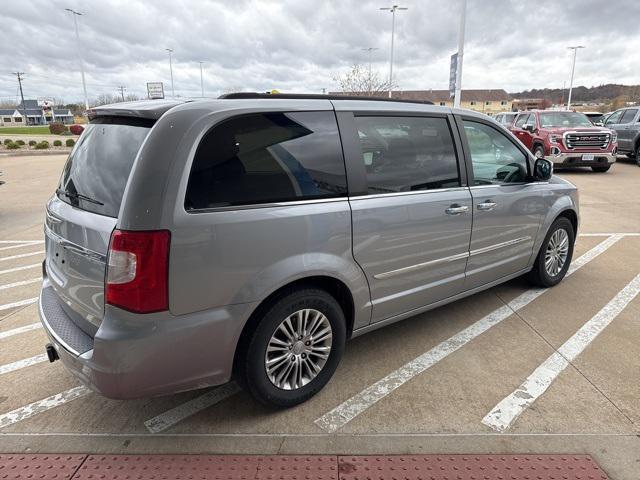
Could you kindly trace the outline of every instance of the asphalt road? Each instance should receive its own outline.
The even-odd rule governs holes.
[[[640,468],[640,299],[640,168],[628,162],[618,162],[606,175],[583,170],[559,173],[580,187],[582,223],[570,276],[552,290],[535,290],[521,279],[349,341],[343,361],[331,383],[308,403],[286,411],[270,411],[258,405],[233,385],[164,397],[132,401],[109,401],[79,386],[58,361],[50,365],[43,357],[46,338],[39,326],[34,299],[38,296],[43,245],[43,206],[56,185],[65,156],[0,157],[0,168],[7,183],[0,187],[0,451],[147,453],[155,452],[282,453],[590,453],[613,479],[637,479]]]

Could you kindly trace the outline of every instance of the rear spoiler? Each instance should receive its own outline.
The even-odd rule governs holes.
[[[164,100],[144,100],[146,101],[126,102],[116,104],[104,105],[92,108],[87,111],[87,115],[90,120],[100,117],[123,117],[138,118],[156,120],[173,107],[185,103],[184,101]]]

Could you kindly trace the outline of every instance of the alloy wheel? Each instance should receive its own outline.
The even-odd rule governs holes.
[[[551,236],[547,245],[545,256],[545,269],[548,275],[555,277],[561,272],[567,260],[569,248],[569,237],[567,231],[561,228],[555,231]]]

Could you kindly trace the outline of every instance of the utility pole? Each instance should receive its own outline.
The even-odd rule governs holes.
[[[167,48],[164,49],[168,52],[169,58],[170,74],[172,93],[172,98],[175,98],[174,82],[173,78],[172,65],[172,57],[173,49]]]
[[[464,49],[466,22],[466,14],[467,0],[461,0],[461,9],[459,29],[458,48],[456,75],[456,81],[454,99],[454,108],[460,108],[461,98],[461,90]]]
[[[84,69],[83,60],[81,54],[80,55],[81,45],[77,21],[77,16],[81,16],[83,14],[67,7],[65,10],[71,13],[73,17],[75,30],[76,40],[77,44],[76,46],[76,50],[78,53],[78,57],[80,65],[81,75],[83,88],[85,107],[87,111],[89,108],[88,99],[86,86]]]
[[[21,80],[22,82],[22,77],[24,74],[24,72],[13,72],[13,73],[17,78],[19,83],[19,87],[22,103],[25,126],[28,124],[28,120],[24,98],[22,85]]]
[[[118,86],[117,88],[120,92],[123,103],[125,101],[124,90],[126,90],[126,87],[124,86]]]
[[[203,63],[205,63],[201,61],[199,62],[200,66],[200,70],[201,84],[201,96],[204,97],[204,93],[203,74]]]
[[[577,50],[585,48],[584,46],[579,45],[575,46],[568,47],[569,50],[573,50],[573,57],[571,73],[569,90],[568,95],[567,107],[567,111],[570,110],[572,93],[572,87],[574,78],[575,66],[576,62]]]
[[[396,11],[403,10],[408,10],[408,7],[401,7],[397,5],[393,5],[392,7],[381,7],[380,10],[389,11],[392,13],[392,23],[391,38],[390,59],[389,82],[389,98],[393,97],[392,96],[393,84],[393,70],[394,48],[395,24],[395,17]]]
[[[379,49],[376,47],[366,47],[368,48],[363,48],[362,51],[367,51],[368,53],[368,84],[369,92],[367,93],[371,93],[372,87],[372,51],[377,50]]]

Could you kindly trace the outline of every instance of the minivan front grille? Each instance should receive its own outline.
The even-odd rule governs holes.
[[[587,133],[569,132],[564,135],[566,147],[570,149],[590,147],[603,149],[608,147],[610,140],[610,133]]]

